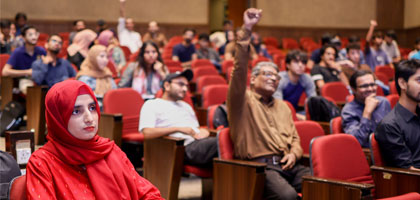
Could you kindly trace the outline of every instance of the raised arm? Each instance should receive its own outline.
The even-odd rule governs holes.
[[[376,20],[370,20],[370,26],[368,32],[366,36],[366,40],[368,43],[371,39],[375,28],[378,24],[377,24]]]
[[[120,0],[120,8],[119,6],[120,10],[120,17],[125,18],[125,1],[127,0]]]

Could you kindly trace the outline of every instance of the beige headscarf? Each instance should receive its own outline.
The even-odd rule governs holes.
[[[85,30],[78,32],[75,36],[73,40],[73,42],[67,49],[69,55],[72,56],[76,54],[77,52],[81,52],[79,53],[86,58],[89,49],[88,49],[90,44],[94,41],[97,36],[97,34],[93,31],[89,29],[85,29]]]
[[[85,75],[91,77],[96,78],[96,88],[94,92],[97,95],[103,95],[109,90],[113,87],[111,83],[112,79],[112,72],[106,67],[102,69],[99,68],[97,61],[97,56],[102,52],[106,52],[106,47],[102,45],[94,45],[89,51],[86,58],[81,65],[81,70],[77,73],[76,78],[77,79],[81,76]]]

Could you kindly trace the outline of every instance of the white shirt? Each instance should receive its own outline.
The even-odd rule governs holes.
[[[156,128],[179,127],[189,127],[193,128],[196,133],[199,133],[199,124],[196,116],[194,111],[191,106],[187,103],[181,100],[175,102],[158,98],[156,99],[146,101],[142,108],[140,114],[139,129],[140,133],[144,128]],[[192,136],[179,132],[168,135],[170,136],[185,139],[184,144],[185,146],[189,144],[195,140]]]
[[[118,24],[117,28],[118,30],[118,34],[120,45],[125,46],[126,46],[130,49],[131,53],[134,53],[139,50],[139,49],[142,45],[141,35],[137,32],[133,31],[129,31],[125,26],[125,18],[121,18],[121,16],[118,20]]]

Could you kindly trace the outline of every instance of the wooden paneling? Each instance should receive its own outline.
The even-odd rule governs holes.
[[[377,14],[376,18],[378,23],[378,27],[382,29],[402,29],[404,26],[404,1],[400,0],[394,1],[396,0],[377,0],[376,5],[377,6],[376,10],[377,10],[376,14]]]
[[[246,0],[228,0],[228,19],[232,20],[235,28],[238,27],[240,27],[243,23],[243,15],[244,11],[249,7],[247,5],[248,1]]]

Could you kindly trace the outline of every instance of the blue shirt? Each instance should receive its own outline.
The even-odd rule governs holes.
[[[365,52],[365,58],[366,64],[370,66],[371,69],[374,73],[376,65],[377,66],[380,66],[389,64],[390,62],[386,53],[380,48],[377,50],[376,50],[371,47],[366,47]]]
[[[417,52],[417,53],[413,55],[410,59],[415,59],[420,60],[420,51]]]
[[[370,120],[366,118],[362,117],[365,105],[357,101],[356,99],[348,103],[343,107],[341,115],[342,119],[342,126],[345,133],[355,136],[363,148],[369,147],[369,135],[374,132],[376,128],[379,123],[391,110],[390,104],[386,98],[381,96],[375,96],[379,101],[379,103],[374,111],[372,112]]]
[[[25,46],[23,46],[15,49],[12,53],[8,61],[7,60],[7,64],[10,64],[12,67],[12,69],[21,70],[30,69],[33,62],[38,59],[42,55],[46,55],[46,51],[42,48],[38,46],[35,46],[33,56],[29,55],[26,51]]]
[[[42,59],[39,59],[32,63],[32,79],[36,84],[41,85],[45,85],[45,84],[51,87],[56,83],[63,81],[71,77],[75,77],[76,73],[72,66],[71,65],[67,60],[63,59],[57,59],[56,65],[54,67],[51,63],[47,64],[42,63]]]
[[[187,62],[192,60],[192,56],[195,52],[196,51],[194,46],[195,45],[191,44],[187,47],[182,44],[175,45],[172,52],[173,56],[177,56],[178,57],[180,62]]]
[[[302,74],[299,78],[298,82],[295,84],[290,81],[289,76],[287,71],[283,71],[279,73],[279,74],[281,78],[277,89],[273,96],[274,97],[278,99],[281,99],[289,101],[295,108],[295,110],[298,106],[298,103],[301,95],[305,91],[307,97],[316,96],[316,94],[315,85],[310,76],[306,74]]]

